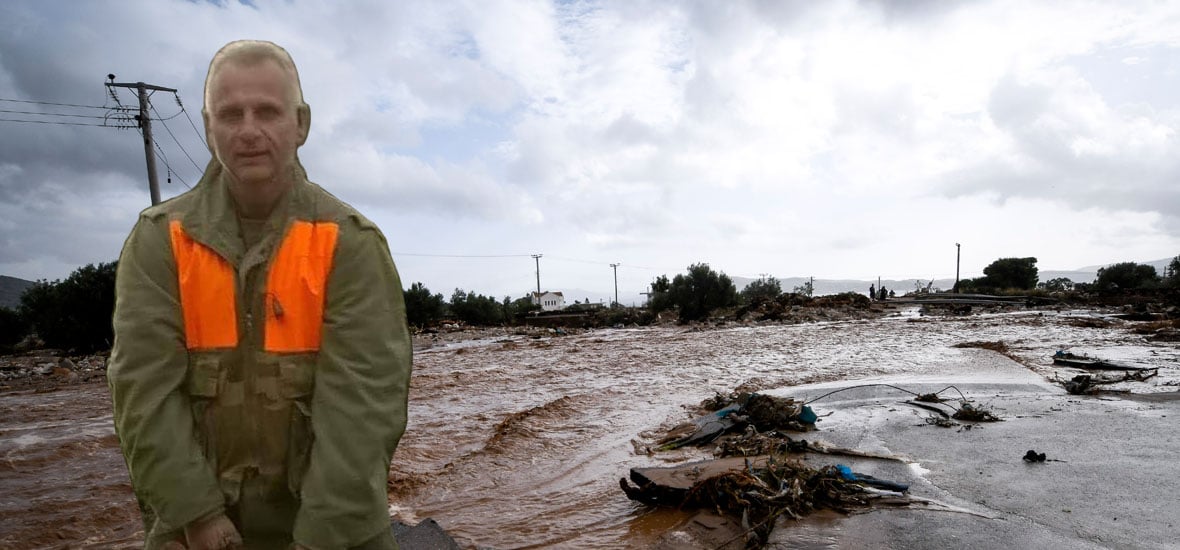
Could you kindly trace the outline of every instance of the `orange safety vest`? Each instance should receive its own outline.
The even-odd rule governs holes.
[[[319,351],[327,280],[332,266],[339,225],[329,222],[294,221],[272,260],[267,279],[265,306],[264,351],[280,354]],[[186,348],[190,350],[210,350],[236,347],[238,342],[235,273],[233,266],[213,250],[188,236],[179,220],[172,220],[169,225],[174,258],[176,262],[185,331]]]

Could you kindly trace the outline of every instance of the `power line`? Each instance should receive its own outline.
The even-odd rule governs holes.
[[[171,131],[163,118],[158,119],[165,128],[167,132],[196,169],[199,173],[201,171],[201,167],[195,162],[191,156]],[[149,105],[152,111],[159,115],[158,111],[155,109],[154,105]]]
[[[61,125],[82,126],[125,128],[129,128],[133,126],[114,126],[107,124],[80,123],[72,122],[47,121],[14,119],[0,118],[0,122],[13,122],[24,123],[47,124]]]
[[[205,138],[202,134],[197,128],[195,124],[189,115],[186,108],[184,107],[178,94],[179,93],[174,93],[174,96],[177,103],[181,110],[185,115],[194,131],[203,144],[208,148],[208,144],[205,140]]]
[[[0,113],[22,114],[33,115],[66,117],[79,118],[107,119],[109,115],[102,115],[104,116],[94,115],[71,114],[63,113],[50,113],[30,111],[24,111],[0,109]]]
[[[459,258],[505,258],[532,257],[533,255],[527,254],[485,255],[432,254],[392,252],[390,252],[394,255],[416,257]],[[597,265],[610,266],[612,262],[597,261],[545,255],[545,257],[562,261]],[[653,271],[676,271],[675,269],[661,268],[630,264],[623,264],[621,263],[617,266],[626,269]]]
[[[152,144],[155,146],[156,151],[158,151],[162,161],[166,167],[170,175],[175,175],[186,188],[191,189],[191,187],[170,165],[165,154],[157,142]]]
[[[394,255],[418,257],[429,257],[452,258],[502,258],[525,257],[530,257],[533,255],[525,254],[497,255],[462,255],[440,254],[403,253],[401,252],[390,252]]]
[[[24,103],[44,105],[60,106],[81,108],[102,109],[108,109],[108,107],[76,104],[48,102],[31,100],[23,100],[4,98],[0,98],[0,101],[20,103]]]
[[[611,262],[588,260],[579,259],[554,256],[546,256],[549,258],[563,261],[589,264],[594,265],[603,265],[610,266]],[[660,268],[629,264],[621,264],[620,262],[619,267],[656,271],[675,271],[665,268]]]
[[[602,262],[589,260],[585,260],[555,256],[548,256],[548,258],[557,260],[561,261],[581,263],[597,265],[609,265],[609,262]]]
[[[156,111],[153,104],[151,105],[152,111],[156,112],[157,118],[152,120],[157,120],[162,122],[168,120],[178,117],[183,111],[178,111],[172,115],[165,117]]]

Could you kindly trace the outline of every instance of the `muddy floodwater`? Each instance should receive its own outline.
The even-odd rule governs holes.
[[[1144,382],[1127,382],[1110,387],[1141,392],[1177,391],[1180,351],[1175,342],[1156,342],[1130,330],[1133,324],[1090,311],[1024,311],[957,317],[923,317],[904,307],[884,318],[794,325],[732,325],[708,328],[672,326],[581,331],[570,334],[517,334],[514,328],[481,332],[476,340],[454,335],[422,343],[415,352],[408,429],[395,456],[389,483],[391,516],[410,523],[433,517],[464,546],[486,548],[644,548],[683,518],[677,511],[657,510],[628,500],[617,484],[633,467],[666,465],[706,456],[701,449],[649,454],[646,449],[670,427],[687,419],[701,400],[736,389],[763,390],[805,383],[886,375],[939,373],[967,351],[953,346],[970,342],[1004,342],[1011,357],[1048,379],[1069,378],[1081,371],[1053,367],[1050,356],[1058,349],[1158,367],[1159,375]],[[109,395],[103,384],[89,383],[42,393],[15,390],[0,395],[0,548],[131,547],[141,545],[142,530],[111,423]]]

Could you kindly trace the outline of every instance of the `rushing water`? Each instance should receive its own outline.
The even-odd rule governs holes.
[[[737,326],[715,328],[663,327],[601,330],[536,338],[511,333],[416,350],[408,429],[395,456],[390,481],[390,511],[395,517],[413,523],[430,516],[466,546],[486,548],[644,548],[683,518],[678,512],[652,509],[628,500],[617,484],[633,467],[668,464],[704,456],[700,450],[647,454],[647,447],[670,427],[689,418],[690,409],[717,392],[769,389],[804,383],[902,373],[939,373],[967,351],[951,346],[967,342],[1004,342],[1017,360],[1049,378],[1058,374],[1049,357],[1060,348],[1163,367],[1158,377],[1132,386],[1136,391],[1174,391],[1180,376],[1176,344],[1148,342],[1116,320],[1115,328],[1083,328],[1070,321],[1096,314],[1085,312],[1026,312],[946,318],[919,317],[914,310],[881,319],[793,325]],[[100,383],[41,394],[18,392],[0,396],[0,547],[134,547],[141,543],[138,515],[110,423],[109,395]]]
[[[645,547],[680,516],[628,501],[617,485],[630,468],[698,458],[689,451],[649,457],[644,449],[667,428],[688,418],[686,409],[719,392],[728,393],[736,388],[767,389],[803,383],[901,373],[935,373],[964,351],[952,345],[980,341],[1004,341],[1013,357],[1049,378],[1057,374],[1049,357],[1060,347],[1163,366],[1157,380],[1135,386],[1136,391],[1175,390],[1163,385],[1180,377],[1175,344],[1153,345],[1125,330],[1082,328],[1068,322],[1089,312],[1031,312],[933,319],[908,311],[891,318],[801,325],[744,326],[703,330],[680,327],[602,330],[570,336],[536,339],[515,335],[416,352],[409,428],[394,460],[392,507],[395,515],[411,522],[431,516],[467,544],[498,548],[564,547],[589,548]]]

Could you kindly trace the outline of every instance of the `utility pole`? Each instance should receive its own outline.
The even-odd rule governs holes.
[[[536,265],[537,297],[538,301],[540,298],[541,290],[540,290],[539,265],[539,260],[542,256],[542,254],[535,254],[531,256],[535,259]]]
[[[110,81],[104,84],[108,87],[136,88],[138,92],[139,108],[139,113],[136,117],[143,137],[148,175],[150,193],[152,205],[160,203],[160,194],[158,185],[150,120],[148,113],[149,106],[148,91],[162,91],[176,93],[176,89],[147,84],[143,82],[129,83],[120,83],[114,82],[115,75],[107,74]]]
[[[954,289],[956,294],[959,293],[960,264],[961,251],[961,247],[960,243],[956,243],[956,273],[955,284]]]
[[[621,264],[617,263],[611,263],[610,265],[613,269],[614,273],[614,277],[615,297],[614,301],[616,308],[618,305],[618,298],[617,275],[617,267]]]

